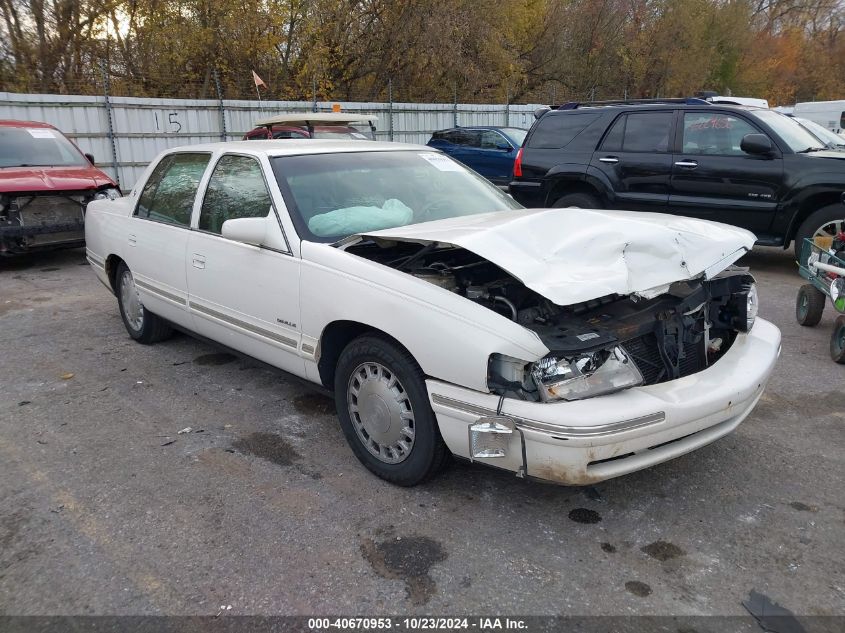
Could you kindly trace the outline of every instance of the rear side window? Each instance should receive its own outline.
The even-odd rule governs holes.
[[[215,167],[207,187],[201,210],[198,229],[221,235],[223,223],[227,220],[237,218],[266,217],[271,211],[271,199],[265,182],[260,164],[254,159],[246,156],[228,155],[222,157]]]
[[[669,143],[672,126],[673,112],[645,112],[629,113],[618,118],[602,144],[602,150],[607,151],[664,153],[669,151]]]
[[[180,153],[167,156],[154,168],[141,193],[135,215],[142,218],[189,227],[193,205],[199,182],[210,159],[210,155],[202,153]]]
[[[841,128],[845,129],[845,112],[842,112],[840,118],[840,128]]]
[[[551,149],[562,148],[569,144],[572,140],[594,121],[602,115],[595,111],[594,113],[585,113],[547,114],[540,119],[528,142],[529,147],[541,149]]]

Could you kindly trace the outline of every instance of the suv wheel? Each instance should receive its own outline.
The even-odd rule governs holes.
[[[596,209],[601,209],[603,205],[593,196],[586,193],[573,193],[562,196],[553,203],[553,208],[573,208]]]
[[[800,226],[794,237],[794,248],[795,258],[799,261],[805,238],[824,237],[834,237],[839,232],[845,230],[845,207],[841,204],[834,204],[820,209],[811,214]]]

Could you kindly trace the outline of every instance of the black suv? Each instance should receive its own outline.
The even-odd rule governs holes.
[[[789,117],[768,109],[710,103],[700,99],[671,99],[658,101],[573,103],[540,111],[514,163],[514,177],[508,188],[513,197],[525,206],[605,208],[669,213],[718,221],[746,228],[756,234],[759,244],[788,247],[794,239],[797,252],[805,237],[834,234],[845,227],[845,152],[825,150],[824,144]]]

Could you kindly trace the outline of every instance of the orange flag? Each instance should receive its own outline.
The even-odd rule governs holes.
[[[266,83],[259,77],[257,73],[253,70],[252,72],[253,80],[255,84],[256,87],[262,86],[266,88],[267,88]]]

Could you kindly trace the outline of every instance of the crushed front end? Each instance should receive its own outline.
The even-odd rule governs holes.
[[[51,191],[47,192],[17,193],[0,193],[0,256],[20,254],[33,251],[57,248],[72,248],[84,245],[84,216],[86,205],[95,197],[96,191],[72,191],[62,192]]]

